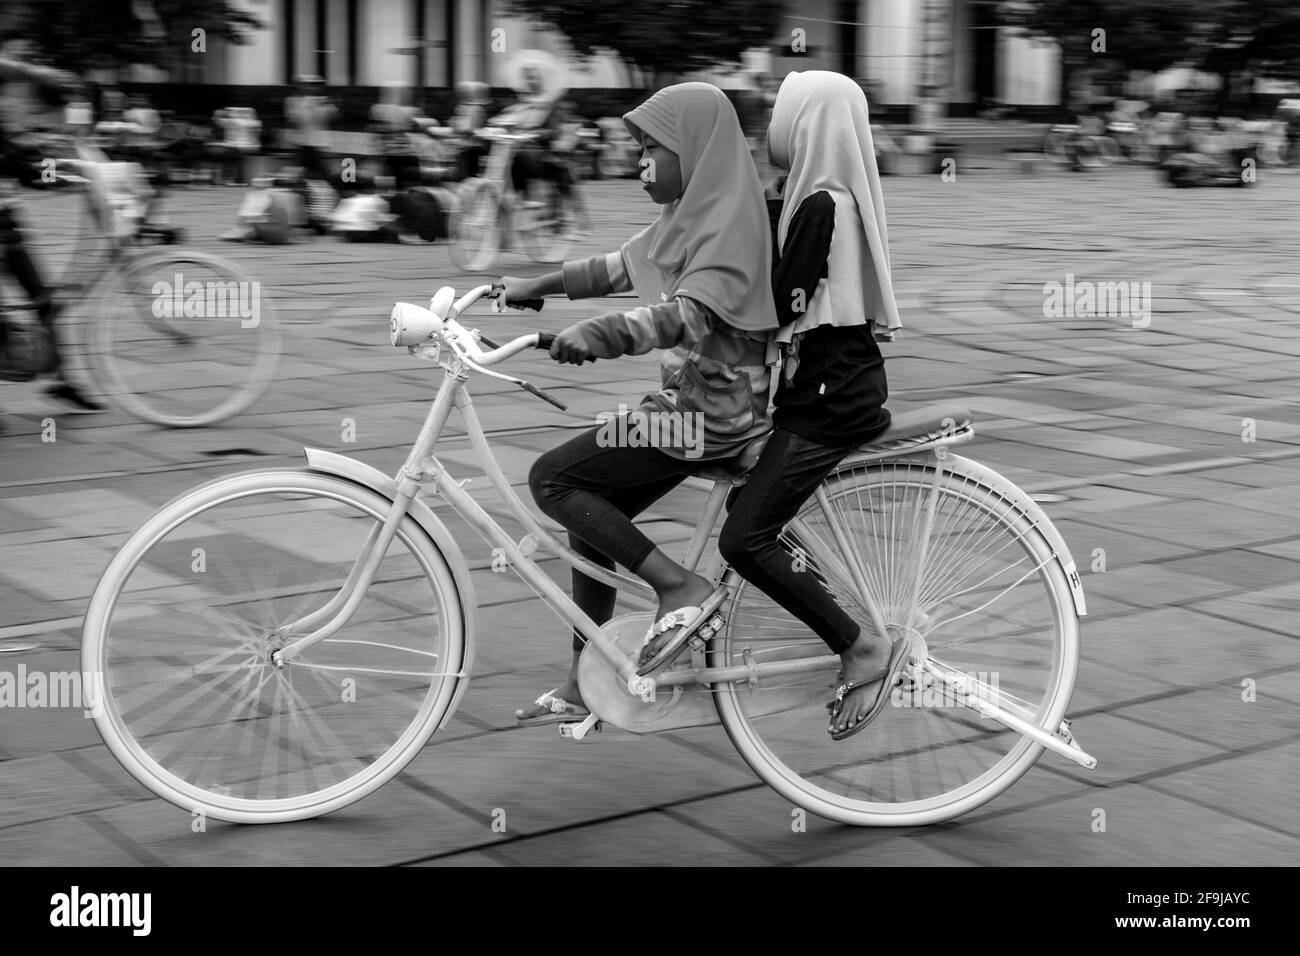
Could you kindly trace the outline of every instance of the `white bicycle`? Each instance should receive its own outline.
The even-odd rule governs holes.
[[[96,726],[116,758],[151,791],[185,810],[242,823],[284,822],[331,812],[362,798],[396,775],[451,718],[469,682],[477,633],[474,582],[460,545],[419,494],[427,488],[474,528],[558,616],[588,638],[579,677],[592,716],[560,728],[575,741],[606,723],[638,734],[720,723],[758,776],[797,806],[847,824],[907,826],[948,820],[990,800],[1017,780],[1046,748],[1091,769],[1097,762],[1075,744],[1064,716],[1076,674],[1082,587],[1067,546],[1037,504],[1007,480],[949,449],[974,437],[968,411],[946,405],[898,415],[887,433],[848,456],[783,532],[792,560],[818,576],[861,625],[908,644],[906,678],[875,723],[846,742],[828,738],[825,710],[839,661],[818,638],[714,557],[716,618],[666,671],[638,677],[635,654],[655,608],[652,591],[635,579],[597,567],[568,550],[516,495],[492,454],[469,395],[471,374],[507,381],[558,404],[528,382],[491,369],[528,348],[548,348],[553,336],[534,332],[497,347],[458,319],[471,304],[502,289],[483,284],[455,302],[453,289],[441,288],[428,309],[400,302],[391,313],[392,342],[444,369],[442,382],[406,461],[393,477],[340,454],[308,448],[305,467],[250,471],[211,481],[177,497],[144,523],[117,552],[92,594],[84,624],[82,666],[107,688]],[[525,531],[521,540],[507,531],[449,474],[434,452],[453,409],[458,411],[489,482]],[[618,586],[647,609],[597,627],[529,556],[541,546],[589,576]],[[732,487],[758,456],[753,444],[741,462],[706,475],[715,482],[683,563],[698,568]]]

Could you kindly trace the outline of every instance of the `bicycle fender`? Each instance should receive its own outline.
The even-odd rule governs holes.
[[[1039,504],[1018,486],[989,467],[959,455],[949,454],[945,469],[972,475],[996,490],[1010,503],[1014,505],[1047,539],[1067,580],[1077,613],[1081,617],[1087,615],[1085,598],[1080,577],[1074,560],[1064,539]]]
[[[415,497],[408,507],[408,513],[418,523],[448,560],[460,601],[466,636],[458,670],[467,676],[459,680],[451,702],[438,728],[442,729],[451,718],[468,686],[468,676],[472,671],[474,652],[474,636],[477,632],[477,603],[472,579],[467,563],[452,558],[462,552],[447,527],[421,499]],[[303,448],[310,469],[336,476],[370,489],[392,500],[398,495],[394,479],[368,464],[344,455],[320,449]]]

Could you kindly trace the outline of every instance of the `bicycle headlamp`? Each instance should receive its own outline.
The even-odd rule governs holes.
[[[439,316],[424,308],[410,303],[399,302],[395,304],[391,313],[390,330],[391,344],[395,346],[410,346],[424,344],[441,328],[442,322]]]

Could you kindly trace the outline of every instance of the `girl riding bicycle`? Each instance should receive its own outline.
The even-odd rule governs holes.
[[[719,542],[720,552],[733,568],[820,636],[841,657],[842,681],[831,704],[831,735],[839,740],[863,728],[883,707],[904,658],[902,640],[892,646],[884,634],[866,633],[838,606],[815,575],[801,569],[777,538],[802,504],[852,449],[873,439],[889,426],[886,374],[876,338],[890,340],[901,325],[892,289],[884,205],[865,95],[854,81],[836,72],[812,71],[788,74],[778,93],[768,134],[768,152],[772,164],[787,171],[782,201],[772,201],[780,257],[772,281],[785,355],[781,379],[775,395],[774,432],[732,503]]]
[[[768,342],[777,323],[770,292],[770,241],[759,180],[733,107],[718,88],[700,82],[666,87],[623,118],[643,149],[643,188],[661,208],[659,218],[613,253],[565,264],[561,271],[534,279],[505,278],[507,303],[563,292],[575,299],[634,289],[647,306],[584,320],[558,334],[549,354],[558,361],[575,363],[666,348],[661,368],[662,388],[618,421],[593,429],[544,454],[533,466],[529,483],[541,510],[568,528],[574,550],[608,569],[620,563],[652,585],[659,599],[659,620],[651,632],[674,634],[682,624],[693,624],[714,587],[707,579],[681,568],[633,525],[632,519],[690,475],[736,457],[752,440],[768,431]],[[519,724],[532,725],[570,720],[587,714],[575,676],[583,641],[575,632],[572,667],[566,682],[515,713]],[[574,601],[599,625],[611,620],[616,590],[574,572]]]

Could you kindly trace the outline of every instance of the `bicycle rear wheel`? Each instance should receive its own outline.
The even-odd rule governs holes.
[[[160,250],[128,261],[125,273],[101,294],[93,310],[90,365],[97,383],[109,398],[140,419],[171,427],[197,427],[213,424],[246,410],[262,395],[275,375],[281,350],[280,335],[269,296],[262,294],[261,284],[227,260],[203,253]]]
[[[92,594],[83,629],[82,671],[103,679],[96,725],[116,759],[154,793],[189,811],[239,823],[283,822],[322,815],[359,800],[395,775],[413,758],[450,710],[466,663],[465,612],[447,560],[416,520],[406,515],[355,612],[340,630],[278,667],[270,655],[295,637],[284,628],[328,604],[339,591],[366,542],[390,510],[387,498],[347,481],[304,469],[244,473],[210,482],[173,500],[145,523],[115,555]]]
[[[525,196],[521,198],[516,216],[516,227],[526,254],[534,261],[545,263],[561,263],[571,246],[570,231],[572,212],[569,202],[563,197],[554,183],[547,180],[534,180],[529,183]]]
[[[829,512],[813,498],[787,527],[782,538],[793,559],[821,580],[867,634],[873,626],[855,579],[861,578],[892,639],[923,640],[930,662],[947,674],[965,676],[979,695],[1052,732],[1059,725],[1072,690],[1077,660],[1077,616],[1066,581],[1047,540],[1011,501],[975,477],[945,472],[940,479],[924,566],[914,600],[925,517],[936,478],[932,465],[908,462],[858,467],[837,473],[825,484]],[[826,706],[836,674],[829,669],[761,681],[720,685],[716,701],[725,727],[739,752],[761,778],[793,803],[833,820],[856,825],[919,825],[950,819],[983,804],[1005,790],[1028,769],[1043,748],[965,704],[964,697],[931,676],[893,690],[884,711],[860,733],[837,743],[828,736]],[[710,663],[717,666],[828,655],[827,648],[806,627],[756,589],[744,584],[737,592],[723,639],[715,641]],[[847,551],[837,543],[838,531],[847,539]]]
[[[499,187],[489,180],[471,180],[463,183],[457,208],[451,219],[449,253],[453,263],[460,269],[474,273],[487,271],[495,261],[501,242],[501,193]]]

